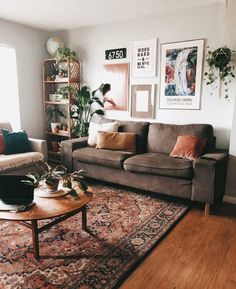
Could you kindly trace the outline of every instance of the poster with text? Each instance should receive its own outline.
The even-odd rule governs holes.
[[[201,84],[202,80],[202,69],[203,57],[204,39],[196,40],[181,42],[164,44],[161,45],[161,72],[160,95],[160,109],[200,109]]]
[[[150,40],[138,41],[134,41],[132,45],[132,76],[135,77],[152,77],[156,76],[156,47],[157,43],[156,39],[148,39]]]

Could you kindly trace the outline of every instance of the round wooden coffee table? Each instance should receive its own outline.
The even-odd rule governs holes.
[[[44,198],[35,196],[34,199],[35,204],[26,211],[14,213],[15,212],[0,212],[0,219],[10,221],[16,221],[32,230],[33,250],[34,256],[36,259],[40,259],[39,248],[39,233],[59,223],[80,212],[82,212],[82,229],[87,230],[87,213],[86,215],[87,204],[91,201],[92,197],[92,193],[88,191],[88,192],[79,195],[76,199],[69,195],[59,197],[51,198]],[[54,218],[57,217],[57,218],[49,223],[39,228],[38,225],[38,221],[41,220]]]

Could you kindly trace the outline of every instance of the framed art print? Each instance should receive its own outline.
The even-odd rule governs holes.
[[[204,38],[199,40],[194,40],[181,42],[162,44],[161,47],[161,71],[160,94],[160,109],[200,109],[201,86],[204,43]]]
[[[135,77],[152,77],[156,76],[156,52],[157,40],[155,39],[148,39],[150,40],[138,41],[134,41],[132,44],[132,76]]]
[[[129,74],[129,64],[127,63],[117,63],[115,64],[105,64],[103,67],[103,77],[102,79],[103,83],[109,83],[111,87],[111,90],[105,95],[110,99],[112,99],[112,102],[105,102],[104,106],[106,110],[119,110],[123,111],[128,110],[128,96],[129,90],[128,92]]]
[[[153,84],[132,84],[131,87],[131,117],[138,118],[154,118],[154,91],[155,85]]]

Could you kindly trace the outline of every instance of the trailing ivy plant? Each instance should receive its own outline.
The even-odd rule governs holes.
[[[224,47],[220,47],[213,51],[209,50],[206,56],[206,61],[209,67],[207,72],[205,72],[205,80],[207,85],[209,85],[218,80],[220,81],[220,89],[222,84],[224,85],[225,99],[229,99],[228,90],[228,84],[231,83],[231,79],[235,77],[234,70],[234,66],[232,66],[232,55],[235,51],[230,49],[226,46],[222,46]]]

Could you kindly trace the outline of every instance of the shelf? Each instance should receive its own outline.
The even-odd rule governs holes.
[[[60,136],[69,137],[69,133],[56,133],[50,132],[46,132],[47,135],[51,135]]]
[[[65,105],[69,104],[69,101],[68,100],[66,101],[45,101],[45,104],[67,104]]]
[[[56,156],[60,156],[61,154],[61,152],[60,151],[56,152],[52,151],[48,151],[48,154]]]
[[[68,80],[60,81],[45,81],[44,79],[44,83],[47,84],[58,84],[63,83],[61,84],[70,83],[79,83],[79,79],[66,79]]]
[[[61,83],[68,83],[69,82],[68,78],[67,80],[63,80],[62,82],[62,80],[58,81],[44,81],[45,85],[46,84],[49,83],[47,84],[54,83],[52,84]]]

